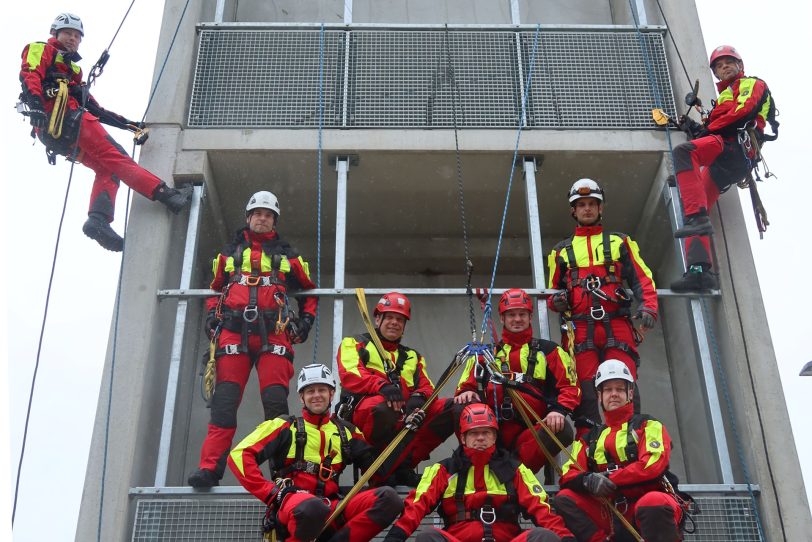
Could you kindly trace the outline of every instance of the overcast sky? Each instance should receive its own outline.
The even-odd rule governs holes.
[[[35,395],[16,520],[15,540],[73,541],[111,318],[120,257],[102,249],[82,234],[93,175],[82,166],[76,166],[71,187]],[[743,0],[734,3],[699,0],[706,50],[724,42],[735,45],[745,58],[747,71],[768,81],[781,111],[781,139],[766,148],[767,161],[779,178],[765,183],[760,190],[772,223],[763,242],[751,231],[753,249],[787,402],[809,494],[812,483],[812,443],[807,424],[812,405],[812,378],[797,377],[802,364],[812,359],[812,346],[804,340],[810,333],[805,273],[812,268],[806,220],[809,189],[808,170],[801,167],[812,151],[807,138],[806,91],[799,81],[806,68],[793,68],[790,60],[809,50],[809,35],[791,21],[812,21],[809,2],[759,2]],[[130,2],[69,1],[40,0],[34,8],[7,13],[7,50],[3,58],[4,70],[2,124],[6,130],[2,151],[7,307],[0,318],[6,319],[7,364],[0,363],[0,378],[8,382],[10,411],[0,404],[0,431],[7,430],[9,446],[0,447],[0,459],[10,466],[0,474],[10,490],[0,494],[0,503],[9,513],[0,513],[0,534],[9,530],[11,503],[27,403],[57,227],[70,168],[64,159],[49,167],[42,146],[28,137],[29,127],[12,109],[18,94],[19,53],[27,42],[46,39],[53,16],[66,9],[81,16],[87,32],[80,51],[85,57],[81,65],[87,72],[111,39]],[[137,2],[111,50],[111,60],[92,92],[104,107],[136,119],[144,112],[151,83],[162,5],[159,1]],[[122,233],[126,190],[122,185],[114,228]],[[111,132],[128,151],[133,146],[127,133],[110,128]],[[670,67],[675,75],[681,72],[679,65]],[[739,197],[735,189],[723,197]]]

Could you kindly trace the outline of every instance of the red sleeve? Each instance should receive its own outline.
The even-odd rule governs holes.
[[[421,393],[428,398],[434,391],[434,386],[426,370],[426,360],[422,355],[415,351],[417,358],[417,362],[415,372],[415,377],[417,380],[417,385],[414,389],[410,390],[410,393]]]
[[[448,485],[449,474],[442,464],[438,462],[425,470],[417,487],[409,493],[404,502],[404,510],[401,516],[394,525],[403,530],[407,535],[411,535],[417,528],[423,518],[435,508],[440,501]]]
[[[223,289],[228,282],[229,276],[225,269],[227,257],[221,253],[214,258],[212,265],[213,278],[210,284],[211,289],[218,292],[222,292]],[[206,309],[208,311],[215,308],[219,300],[219,296],[214,296],[207,299],[205,303]]]
[[[475,374],[476,365],[478,361],[476,356],[470,356],[468,359],[462,373],[455,392],[455,396],[459,395],[464,392],[470,391],[477,392],[478,390],[478,385],[476,381]]]
[[[562,468],[562,475],[559,482],[560,487],[564,488],[573,483],[577,477],[587,471],[587,458],[586,454],[587,444],[582,438],[573,443],[571,450],[571,455],[576,459],[575,463],[569,458]],[[580,484],[577,486],[580,488]]]
[[[316,285],[312,281],[309,274],[307,263],[300,257],[289,259],[291,267],[291,272],[295,278],[302,290],[316,289]],[[315,317],[318,305],[318,297],[314,296],[305,296],[301,297],[297,297],[300,315],[306,313]]]
[[[565,268],[559,258],[559,249],[555,248],[548,256],[548,289],[566,289],[566,281],[562,267]],[[548,296],[546,302],[549,309],[555,312],[557,312],[553,304],[552,296]]]
[[[744,77],[736,81],[737,89],[732,99],[719,106],[714,110],[722,112],[715,116],[712,111],[710,121],[708,125],[708,130],[712,132],[718,132],[729,126],[733,125],[753,114],[754,110],[759,103],[767,89],[766,84],[760,80],[756,80],[753,86],[752,93],[743,103],[739,102],[739,93],[738,86]]]
[[[637,432],[639,437],[638,444],[638,460],[613,472],[608,477],[619,486],[634,485],[655,480],[664,474],[668,467],[670,459],[671,443],[670,438],[663,424],[656,420],[647,420]]]
[[[342,388],[351,393],[371,395],[377,394],[382,386],[389,383],[388,379],[384,376],[367,368],[361,359],[361,351],[366,348],[367,343],[358,341],[353,337],[346,337],[342,341],[337,354],[337,362],[340,381]],[[365,351],[370,357],[374,356],[379,359],[374,347]]]
[[[568,537],[572,538],[573,534],[568,530],[561,516],[552,513],[545,490],[534,474],[525,465],[520,465],[514,477],[514,483],[517,493],[517,498],[520,506],[525,510],[536,526],[551,530],[562,539]]]
[[[560,346],[556,346],[555,350],[546,356],[548,369],[554,375],[558,394],[556,400],[559,405],[571,412],[581,403],[581,391],[577,379],[575,364],[568,354]]]
[[[279,455],[284,457],[287,453],[292,442],[290,427],[290,422],[281,418],[277,418],[262,423],[256,429],[233,448],[228,457],[228,466],[239,482],[244,487],[255,496],[267,504],[267,500],[274,486],[273,482],[266,479],[260,469],[261,459],[267,459]]]
[[[43,95],[42,84],[46,76],[46,70],[52,63],[56,50],[52,46],[39,42],[34,42],[24,47],[22,54],[22,62],[20,74],[20,80],[25,92],[29,95],[38,97],[44,103],[46,100]]]
[[[621,260],[623,277],[627,282],[632,290],[636,299],[640,302],[640,308],[644,308],[656,317],[658,313],[658,302],[656,288],[651,271],[642,258],[637,243],[625,235],[621,249]]]

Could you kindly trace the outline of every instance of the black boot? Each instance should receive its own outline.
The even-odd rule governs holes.
[[[680,238],[703,235],[709,235],[713,233],[713,227],[707,214],[697,214],[686,217],[682,228],[677,229],[674,233],[674,238]]]
[[[106,217],[102,213],[91,212],[88,217],[82,228],[84,234],[94,240],[105,249],[116,252],[123,252],[124,243],[124,239],[115,232],[111,227]]]
[[[219,485],[219,477],[214,471],[207,469],[199,468],[188,477],[188,484],[195,488],[208,488]]]
[[[171,187],[162,182],[153,193],[154,200],[162,203],[172,212],[177,214],[190,203],[193,190],[193,186],[186,186],[179,190]]]
[[[682,278],[676,281],[672,282],[670,287],[673,292],[693,292],[707,290],[714,290],[719,288],[717,274],[711,272],[702,266],[698,265],[691,265],[688,271],[684,273]]]

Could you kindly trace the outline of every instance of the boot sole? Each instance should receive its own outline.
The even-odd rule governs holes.
[[[105,238],[101,233],[100,229],[93,227],[83,227],[82,230],[86,236],[95,241],[103,248],[109,251],[116,252],[122,252],[124,243],[123,237],[120,242],[120,243],[116,240]]]

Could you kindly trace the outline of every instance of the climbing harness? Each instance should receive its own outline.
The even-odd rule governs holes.
[[[505,502],[498,507],[493,506],[491,496],[487,496],[482,506],[472,509],[466,508],[464,497],[470,470],[470,465],[456,472],[456,483],[454,491],[454,498],[456,510],[454,515],[446,514],[442,506],[437,509],[443,519],[445,530],[457,523],[469,521],[480,521],[483,531],[482,542],[496,542],[493,531],[493,524],[498,521],[517,524],[520,511],[515,486],[512,479],[500,480],[504,487],[505,494],[507,498]]]

